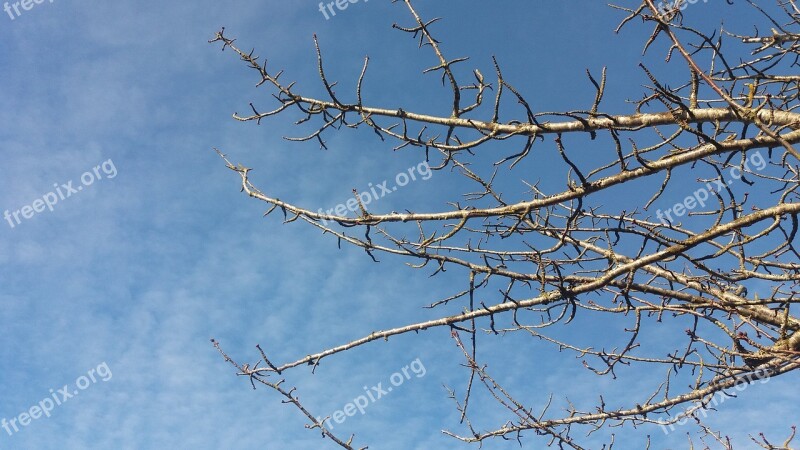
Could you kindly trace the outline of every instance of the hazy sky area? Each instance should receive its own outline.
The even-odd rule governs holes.
[[[281,138],[306,134],[314,129],[292,123],[301,117],[293,112],[256,123],[234,121],[232,114],[275,108],[273,94],[234,53],[208,42],[221,27],[244,49],[252,49],[304,93],[323,97],[312,38],[316,33],[325,58],[328,78],[338,81],[337,93],[350,100],[365,56],[371,57],[362,97],[373,106],[448,116],[449,92],[436,74],[422,75],[437,59],[408,35],[392,29],[393,22],[408,27],[413,22],[402,2],[360,0],[334,16],[320,11],[318,1],[44,1],[27,9],[0,11],[0,213],[8,212],[0,224],[0,419],[17,418],[17,430],[0,428],[0,449],[333,449],[338,447],[303,426],[309,422],[271,390],[254,390],[211,346],[211,337],[240,362],[257,362],[259,343],[275,363],[285,363],[384,329],[439,317],[444,312],[422,308],[466,288],[467,273],[457,268],[429,278],[436,268],[412,269],[400,258],[377,254],[379,262],[302,222],[283,224],[281,212],[262,218],[267,206],[240,193],[240,179],[212,149],[221,149],[233,163],[253,168],[252,181],[265,193],[316,210],[334,208],[352,197],[351,188],[364,191],[415,167],[417,178],[371,204],[374,211],[443,211],[474,187],[450,170],[426,172],[424,149],[406,148],[398,151],[366,129],[327,132],[325,151],[316,142],[294,143]],[[585,69],[597,75],[608,66],[605,113],[630,114],[649,80],[638,66],[650,28],[635,22],[618,34],[613,31],[625,14],[598,1],[530,0],[478,1],[420,0],[415,3],[423,18],[443,17],[433,29],[448,57],[469,56],[462,73],[478,68],[491,79],[493,54],[507,79],[541,111],[589,109],[595,94]],[[306,366],[284,373],[314,415],[327,416],[408,366],[403,383],[335,428],[371,450],[468,448],[440,431],[466,432],[444,385],[463,394],[469,374],[447,328],[372,343],[322,360],[314,375]],[[556,410],[567,402],[590,409],[601,392],[623,404],[644,389],[654,389],[667,368],[621,369],[618,380],[595,375],[574,357],[528,335],[486,336],[479,344],[484,363],[503,369],[502,381],[534,410],[541,410],[552,391]],[[763,431],[783,437],[799,415],[796,374],[748,387],[709,412],[708,421],[749,449],[747,434]],[[524,198],[526,182],[540,181],[552,193],[563,188],[567,171],[547,167],[559,158],[550,139],[535,150],[540,153],[502,180],[510,199]],[[732,6],[716,0],[692,4],[686,14],[692,24],[747,32],[753,10],[739,0]],[[659,428],[602,430],[587,439],[599,447],[614,432],[620,449],[642,448],[649,433],[655,449],[685,448],[690,425],[665,435]],[[624,345],[623,322],[601,322],[586,316],[552,329],[553,335],[609,347]],[[687,78],[683,61],[664,62],[666,44],[660,40],[644,59],[665,80]],[[489,397],[477,395],[475,408],[485,408],[478,429],[495,429],[511,417]],[[473,161],[488,164],[517,151],[512,142],[482,147]],[[45,415],[19,425],[19,415],[52,399],[60,401]],[[577,161],[590,161],[600,143],[574,138]],[[649,193],[621,189],[607,201],[645,202]],[[654,329],[641,339],[670,345],[674,330]],[[494,439],[483,443],[487,450],[520,448],[515,440]],[[530,431],[521,437],[525,448],[542,448],[548,441]],[[480,294],[486,303],[498,303],[499,283]],[[503,119],[526,118],[510,106]]]

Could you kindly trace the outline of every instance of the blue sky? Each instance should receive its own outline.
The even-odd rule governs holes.
[[[72,180],[76,189],[84,172],[90,171],[83,189],[13,226],[0,224],[0,417],[12,419],[93,370],[97,380],[56,409],[10,435],[0,428],[0,449],[155,448],[336,448],[303,426],[306,420],[266,389],[254,392],[212,348],[212,336],[237,360],[255,362],[259,342],[275,362],[287,362],[382,329],[437,317],[421,307],[463,289],[466,275],[455,269],[437,277],[407,267],[401,259],[380,255],[381,264],[301,223],[282,225],[278,214],[263,219],[264,206],[239,193],[238,178],[211,149],[220,148],[233,161],[253,168],[253,182],[266,193],[316,210],[347,201],[353,187],[364,189],[422,162],[425,156],[413,149],[394,152],[371,133],[346,131],[326,135],[327,152],[312,143],[289,143],[280,136],[302,134],[290,113],[256,125],[232,120],[232,112],[248,113],[250,100],[268,108],[271,95],[233,54],[207,42],[221,26],[244,48],[252,47],[311,96],[323,94],[316,75],[312,35],[316,32],[328,62],[327,72],[345,88],[353,86],[365,54],[372,58],[365,94],[368,104],[447,115],[447,94],[436,77],[419,73],[435,61],[409,37],[391,29],[392,23],[409,24],[404,6],[384,0],[362,1],[326,21],[314,1],[87,2],[48,0],[12,19],[0,13],[0,152],[0,210],[17,210]],[[608,112],[629,113],[625,100],[639,98],[647,79],[636,67],[648,29],[636,23],[617,36],[612,31],[622,16],[601,2],[511,0],[496,4],[472,0],[427,2],[418,5],[423,17],[444,17],[436,30],[449,56],[471,56],[470,65],[490,75],[492,54],[498,57],[507,79],[531,98],[537,111],[589,108],[594,92],[584,73],[609,66]],[[463,392],[466,375],[448,330],[438,329],[373,344],[324,360],[313,377],[304,367],[286,375],[315,414],[328,415],[403,367],[418,358],[426,370],[340,426],[344,436],[357,432],[356,444],[376,449],[457,448],[440,430],[462,431],[443,384]],[[578,361],[529,338],[507,336],[484,340],[481,348],[488,363],[508,368],[502,380],[533,405],[541,405],[549,391],[590,408],[599,389],[625,398],[661,372],[631,370],[619,385],[587,372]],[[747,432],[778,430],[780,437],[797,416],[796,374],[743,392],[739,400],[723,404],[710,418],[743,443]],[[442,209],[468,186],[455,174],[445,171],[409,184],[373,205],[378,210]],[[735,26],[750,13],[744,6],[697,3],[687,14],[700,23]],[[508,180],[512,196],[523,193],[520,179],[558,186],[566,175],[541,170],[555,155],[551,151]],[[553,332],[588,342],[609,337],[609,325],[585,318]],[[682,63],[663,64],[663,51],[647,58],[666,79],[685,75]],[[665,436],[653,427],[654,448],[685,447],[684,430]],[[486,409],[481,428],[497,426],[508,418],[487,399],[477,399]],[[626,448],[641,448],[645,432],[618,430]],[[504,149],[493,143],[475,161],[495,161]],[[516,442],[486,442],[488,449],[518,448]],[[529,432],[525,447],[538,448],[545,443]],[[777,419],[757,415],[766,402]]]

